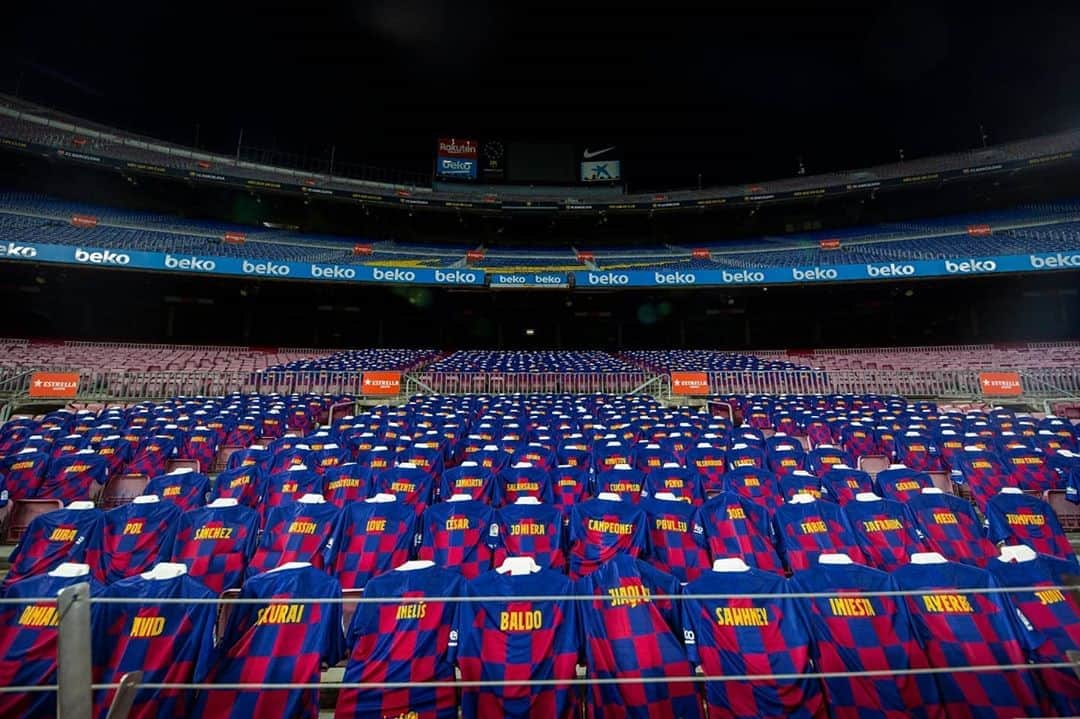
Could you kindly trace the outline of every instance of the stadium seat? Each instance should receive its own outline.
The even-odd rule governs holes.
[[[106,510],[127,504],[137,496],[141,495],[149,481],[147,476],[140,474],[125,474],[110,478],[103,489],[98,500],[99,506]]]
[[[171,459],[166,461],[165,466],[165,474],[170,473],[177,469],[184,468],[190,469],[194,472],[200,472],[200,462],[195,459]]]
[[[1080,532],[1080,505],[1067,501],[1065,490],[1049,490],[1045,492],[1044,498],[1054,511],[1064,531]]]
[[[228,466],[229,457],[235,453],[244,450],[244,447],[230,445],[228,446],[222,446],[218,451],[211,472],[217,474],[225,470]]]
[[[8,524],[4,540],[6,544],[16,544],[31,521],[37,516],[63,508],[63,503],[58,499],[24,499],[13,501]]]
[[[931,471],[927,473],[930,477],[935,487],[948,494],[955,494],[955,486],[951,479],[949,471]]]
[[[868,454],[859,457],[857,461],[857,468],[862,471],[866,472],[874,478],[881,471],[888,468],[890,464],[888,457],[884,455]]]

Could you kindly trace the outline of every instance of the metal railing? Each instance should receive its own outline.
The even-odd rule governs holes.
[[[538,373],[466,372],[420,372],[407,376],[407,390],[411,393],[420,392],[442,394],[487,394],[532,393],[536,392],[586,394],[590,393],[621,394],[640,393],[640,388],[656,375],[644,371],[636,372],[588,373],[544,372]]]

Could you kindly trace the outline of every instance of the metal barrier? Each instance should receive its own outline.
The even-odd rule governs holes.
[[[410,393],[421,392],[440,394],[505,394],[534,392],[585,394],[593,393],[616,394],[627,394],[639,391],[640,387],[656,377],[653,373],[635,372],[592,373],[563,373],[553,372],[531,373],[471,372],[419,372],[408,376],[407,388]]]

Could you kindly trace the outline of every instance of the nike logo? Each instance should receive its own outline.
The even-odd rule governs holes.
[[[583,159],[590,159],[606,153],[610,151],[615,149],[615,146],[611,146],[606,148],[594,151],[590,151],[588,148],[584,149],[583,154]]]

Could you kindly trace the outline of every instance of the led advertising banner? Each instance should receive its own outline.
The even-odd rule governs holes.
[[[435,173],[440,179],[453,179],[476,180],[478,176],[479,160],[479,144],[474,140],[451,137],[447,138],[438,138]]]

